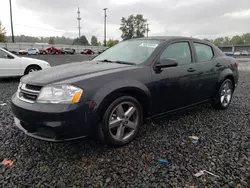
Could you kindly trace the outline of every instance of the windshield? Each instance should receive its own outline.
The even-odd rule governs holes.
[[[111,62],[116,62],[118,61],[123,62],[127,62],[133,64],[140,64],[146,61],[161,41],[157,40],[132,40],[128,41],[125,41],[120,43],[105,51],[101,54],[92,60],[93,61],[103,61],[107,62],[107,60]]]

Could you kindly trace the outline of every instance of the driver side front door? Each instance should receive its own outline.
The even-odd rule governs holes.
[[[175,67],[170,67],[161,69],[161,71],[157,71],[153,70],[152,73],[154,83],[153,102],[154,113],[159,114],[175,110],[184,107],[188,106],[194,103],[196,94],[194,95],[197,91],[195,83],[195,78],[197,77],[196,64],[194,63],[189,41],[180,41],[169,44],[166,48],[162,53],[157,61],[158,63],[162,59],[173,59],[177,61],[178,65]]]
[[[21,59],[19,58],[17,58],[6,52],[0,49],[0,77],[13,76],[20,76],[21,72],[20,67],[21,69]]]

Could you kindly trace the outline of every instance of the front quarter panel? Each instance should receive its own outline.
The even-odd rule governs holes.
[[[24,74],[25,71],[28,66],[33,65],[38,65],[43,70],[47,68],[50,68],[51,67],[46,61],[38,60],[30,58],[21,58],[21,65],[22,73]]]

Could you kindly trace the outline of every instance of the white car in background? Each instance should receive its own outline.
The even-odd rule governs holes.
[[[36,48],[28,48],[27,51],[29,55],[36,55],[40,54],[40,51]]]
[[[22,76],[30,73],[34,71],[37,71],[49,68],[51,67],[49,63],[45,61],[31,58],[24,57],[20,57],[13,54],[8,51],[7,51],[2,48],[0,48],[0,77],[5,77]]]
[[[234,52],[234,56],[240,56],[242,54],[239,52]]]
[[[248,51],[244,51],[240,54],[243,56],[248,56],[249,55]]]

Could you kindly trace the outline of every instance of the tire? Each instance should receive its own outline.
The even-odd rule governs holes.
[[[64,52],[65,55],[67,55],[67,52]]]
[[[43,52],[43,55],[46,55],[46,52]]]
[[[143,113],[142,108],[138,101],[134,98],[130,96],[121,96],[112,102],[107,108],[105,112],[102,120],[98,127],[98,136],[99,140],[111,147],[120,147],[125,145],[129,143],[134,140],[138,133],[140,127],[143,122]],[[124,110],[119,110],[122,108]]]
[[[38,51],[36,54],[37,55],[39,55]]]
[[[26,75],[32,72],[38,71],[42,69],[38,66],[34,65],[27,67],[24,74]]]
[[[211,102],[213,108],[216,109],[220,110],[224,110],[228,108],[231,102],[233,96],[234,88],[232,81],[229,79],[225,79],[222,83],[219,89],[216,94],[215,99]]]
[[[55,52],[56,55],[58,55],[58,52]]]

